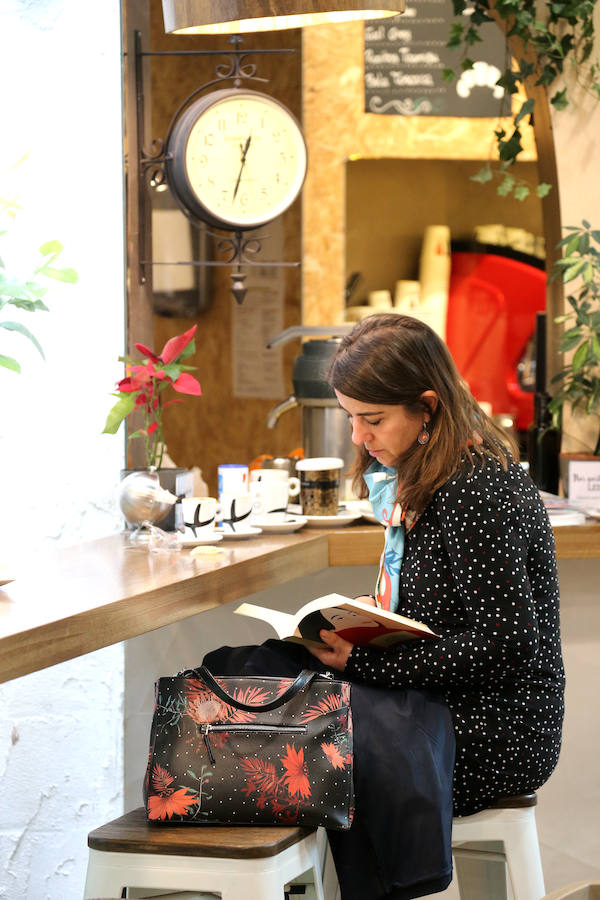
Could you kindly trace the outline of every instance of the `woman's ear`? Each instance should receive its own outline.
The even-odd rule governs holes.
[[[429,390],[422,393],[420,399],[429,410],[429,417],[425,420],[429,422],[429,418],[435,414],[438,404],[438,397],[435,391]],[[427,412],[425,415],[427,416]]]

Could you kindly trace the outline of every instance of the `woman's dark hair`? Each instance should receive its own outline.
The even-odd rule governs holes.
[[[511,455],[518,459],[518,450],[512,438],[496,425],[479,406],[459,373],[446,345],[429,326],[417,319],[398,314],[379,314],[368,317],[354,327],[342,341],[329,370],[329,384],[343,394],[361,402],[383,405],[402,405],[412,414],[431,412],[430,439],[425,446],[416,443],[396,461],[400,476],[399,498],[405,508],[420,512],[425,507],[435,490],[442,486],[459,468],[466,456],[474,466],[475,458],[494,461],[505,470]],[[365,448],[360,447],[352,471],[355,490],[361,498],[368,494],[362,475],[373,461]],[[434,391],[439,400],[434,413],[422,395],[427,391]]]

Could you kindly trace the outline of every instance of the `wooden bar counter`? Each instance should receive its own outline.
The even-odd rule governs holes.
[[[259,591],[332,566],[377,565],[383,542],[382,529],[376,525],[352,525],[339,529],[305,529],[289,535],[264,535],[251,540],[219,542],[219,554],[194,556],[189,550],[164,554],[149,554],[145,548],[129,548],[126,534],[118,534],[72,547],[39,552],[14,568],[15,581],[0,587],[0,683],[176,622]],[[600,558],[600,523],[555,528],[558,559]]]

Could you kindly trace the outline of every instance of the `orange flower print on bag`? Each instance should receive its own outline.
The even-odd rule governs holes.
[[[309,781],[307,775],[307,768],[304,761],[304,753],[303,749],[296,751],[295,747],[286,744],[287,754],[282,760],[283,765],[286,770],[284,781],[290,793],[295,796],[299,796],[304,799],[310,797],[311,794]]]
[[[171,786],[174,779],[167,770],[157,764],[152,771],[152,786],[156,794],[151,794],[148,798],[148,819],[155,820],[162,820],[173,815],[189,815],[188,807],[195,805],[198,801],[198,795],[188,794],[187,788],[181,788],[175,791]]]

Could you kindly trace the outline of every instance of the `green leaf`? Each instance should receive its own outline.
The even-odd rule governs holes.
[[[456,75],[455,71],[451,68],[447,67],[443,69],[441,77],[443,82],[451,82],[455,79]]]
[[[488,163],[487,165],[483,167],[474,175],[470,176],[470,180],[483,184],[489,182],[493,177],[491,168]]]
[[[39,250],[42,255],[47,256],[52,254],[56,256],[62,252],[64,248],[60,242],[56,240],[52,240],[44,243],[40,246]]]
[[[575,353],[571,365],[574,372],[578,372],[585,364],[587,360],[588,352],[589,347],[587,342],[579,346]]]
[[[504,197],[511,193],[515,183],[515,178],[507,174],[503,180],[497,188],[497,194]]]
[[[516,93],[518,89],[518,78],[517,73],[511,72],[513,71],[506,69],[497,81],[496,84],[504,88],[507,93],[512,94]]]
[[[558,91],[552,96],[550,102],[557,110],[561,110],[567,107],[569,102],[567,97],[567,93],[566,89],[561,90],[563,91]]]
[[[461,65],[462,72],[463,71],[467,71],[473,68],[474,64],[473,60],[467,57],[466,57],[462,60]]]
[[[43,359],[45,359],[44,353],[40,344],[36,337],[23,325],[20,323],[12,321],[0,321],[0,327],[10,331],[17,332],[28,338],[35,346],[38,350]]]
[[[166,375],[173,380],[176,380],[177,377],[179,377],[181,371],[179,366],[175,363],[171,363],[162,367]]]
[[[529,99],[523,103],[514,121],[515,126],[517,126],[525,116],[532,114],[535,104],[535,99]]]
[[[592,338],[591,348],[594,355],[596,359],[600,360],[600,341],[597,335],[593,335]]]
[[[43,274],[54,280],[66,283],[76,283],[78,280],[78,274],[73,268],[66,268],[60,269],[48,266],[43,268]]]
[[[196,347],[195,340],[195,336],[190,343],[184,348],[177,358],[179,362],[180,361],[190,357],[195,353]]]
[[[560,344],[560,352],[565,353],[575,348],[579,343],[583,335],[580,328],[575,328],[563,333]]]
[[[501,140],[499,143],[499,155],[501,160],[515,160],[518,154],[522,151],[521,134],[517,127],[508,141]]]
[[[0,366],[4,367],[17,373],[21,373],[21,368],[18,362],[13,358],[0,354]]]
[[[549,194],[552,189],[552,185],[548,183],[541,183],[536,186],[535,194],[539,198],[543,198]]]
[[[514,195],[517,200],[522,201],[528,197],[530,193],[530,188],[526,185],[518,185],[514,190]]]
[[[126,393],[121,396],[109,413],[102,433],[106,433],[115,434],[118,430],[123,420],[132,412],[135,407],[135,403],[136,397],[135,393]]]
[[[578,259],[577,262],[565,270],[563,274],[563,280],[565,283],[570,281],[577,277],[586,263],[586,259]]]

